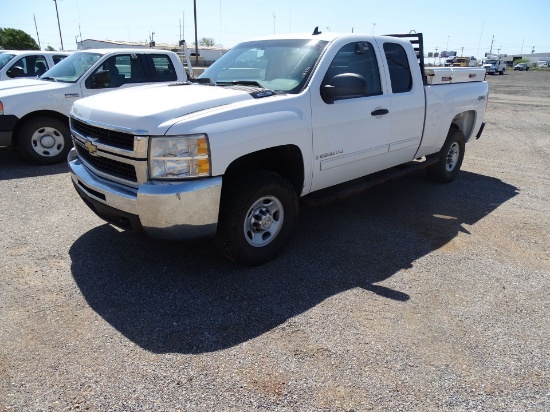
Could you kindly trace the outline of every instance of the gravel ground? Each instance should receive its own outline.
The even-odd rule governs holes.
[[[72,188],[65,165],[42,167],[29,166],[15,153],[0,150],[0,411],[131,410],[171,411],[175,410],[358,411],[373,410],[550,411],[550,238],[549,136],[550,124],[550,72],[527,71],[488,77],[490,92],[486,128],[481,139],[468,144],[462,173],[452,184],[437,186],[418,173],[389,183],[352,198],[319,208],[302,207],[297,234],[281,257],[259,268],[240,268],[219,257],[209,241],[171,244],[138,237],[110,228],[89,211]]]

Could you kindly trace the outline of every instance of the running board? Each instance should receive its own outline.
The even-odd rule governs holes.
[[[432,165],[439,161],[438,155],[428,158],[423,158],[400,165],[369,175],[327,188],[308,194],[300,199],[301,203],[307,206],[314,207],[324,206],[333,202],[348,198],[391,180],[399,178]]]

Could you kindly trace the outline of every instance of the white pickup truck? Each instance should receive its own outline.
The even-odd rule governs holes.
[[[506,65],[505,61],[500,59],[501,58],[490,58],[484,61],[483,67],[489,75],[490,74],[494,75],[497,74],[502,75],[505,73],[506,69]]]
[[[42,164],[52,164],[64,161],[72,145],[69,129],[69,112],[74,102],[80,98],[118,89],[123,89],[146,84],[183,81],[187,79],[183,65],[176,53],[162,50],[146,49],[98,49],[75,52],[47,71],[39,79],[22,79],[0,82],[0,146],[11,146],[16,148],[30,161]]]
[[[381,171],[403,170],[403,164],[427,168],[428,176],[439,182],[450,182],[458,174],[464,154],[465,143],[481,135],[488,94],[483,68],[450,68],[432,69],[424,76],[422,38],[420,33],[407,41],[406,35],[385,36],[321,33],[314,34],[275,36],[253,40],[237,45],[210,67],[194,82],[139,88],[106,96],[96,96],[76,101],[71,112],[71,131],[75,147],[68,156],[71,178],[77,191],[89,207],[104,220],[126,230],[143,231],[152,237],[175,240],[214,235],[220,252],[240,264],[259,265],[275,257],[288,241],[297,218],[300,197],[311,197],[327,188]]]

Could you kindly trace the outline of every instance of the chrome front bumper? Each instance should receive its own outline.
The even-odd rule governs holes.
[[[219,177],[181,182],[147,182],[135,189],[106,180],[90,172],[77,157],[75,149],[71,149],[68,158],[69,171],[75,188],[85,202],[98,216],[112,224],[127,230],[142,231],[152,237],[162,239],[174,239],[181,240],[212,236],[216,233],[221,193],[222,178]]]

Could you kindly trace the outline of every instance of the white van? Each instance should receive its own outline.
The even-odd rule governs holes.
[[[536,64],[538,68],[546,68],[550,67],[550,62],[542,60],[537,62]]]

